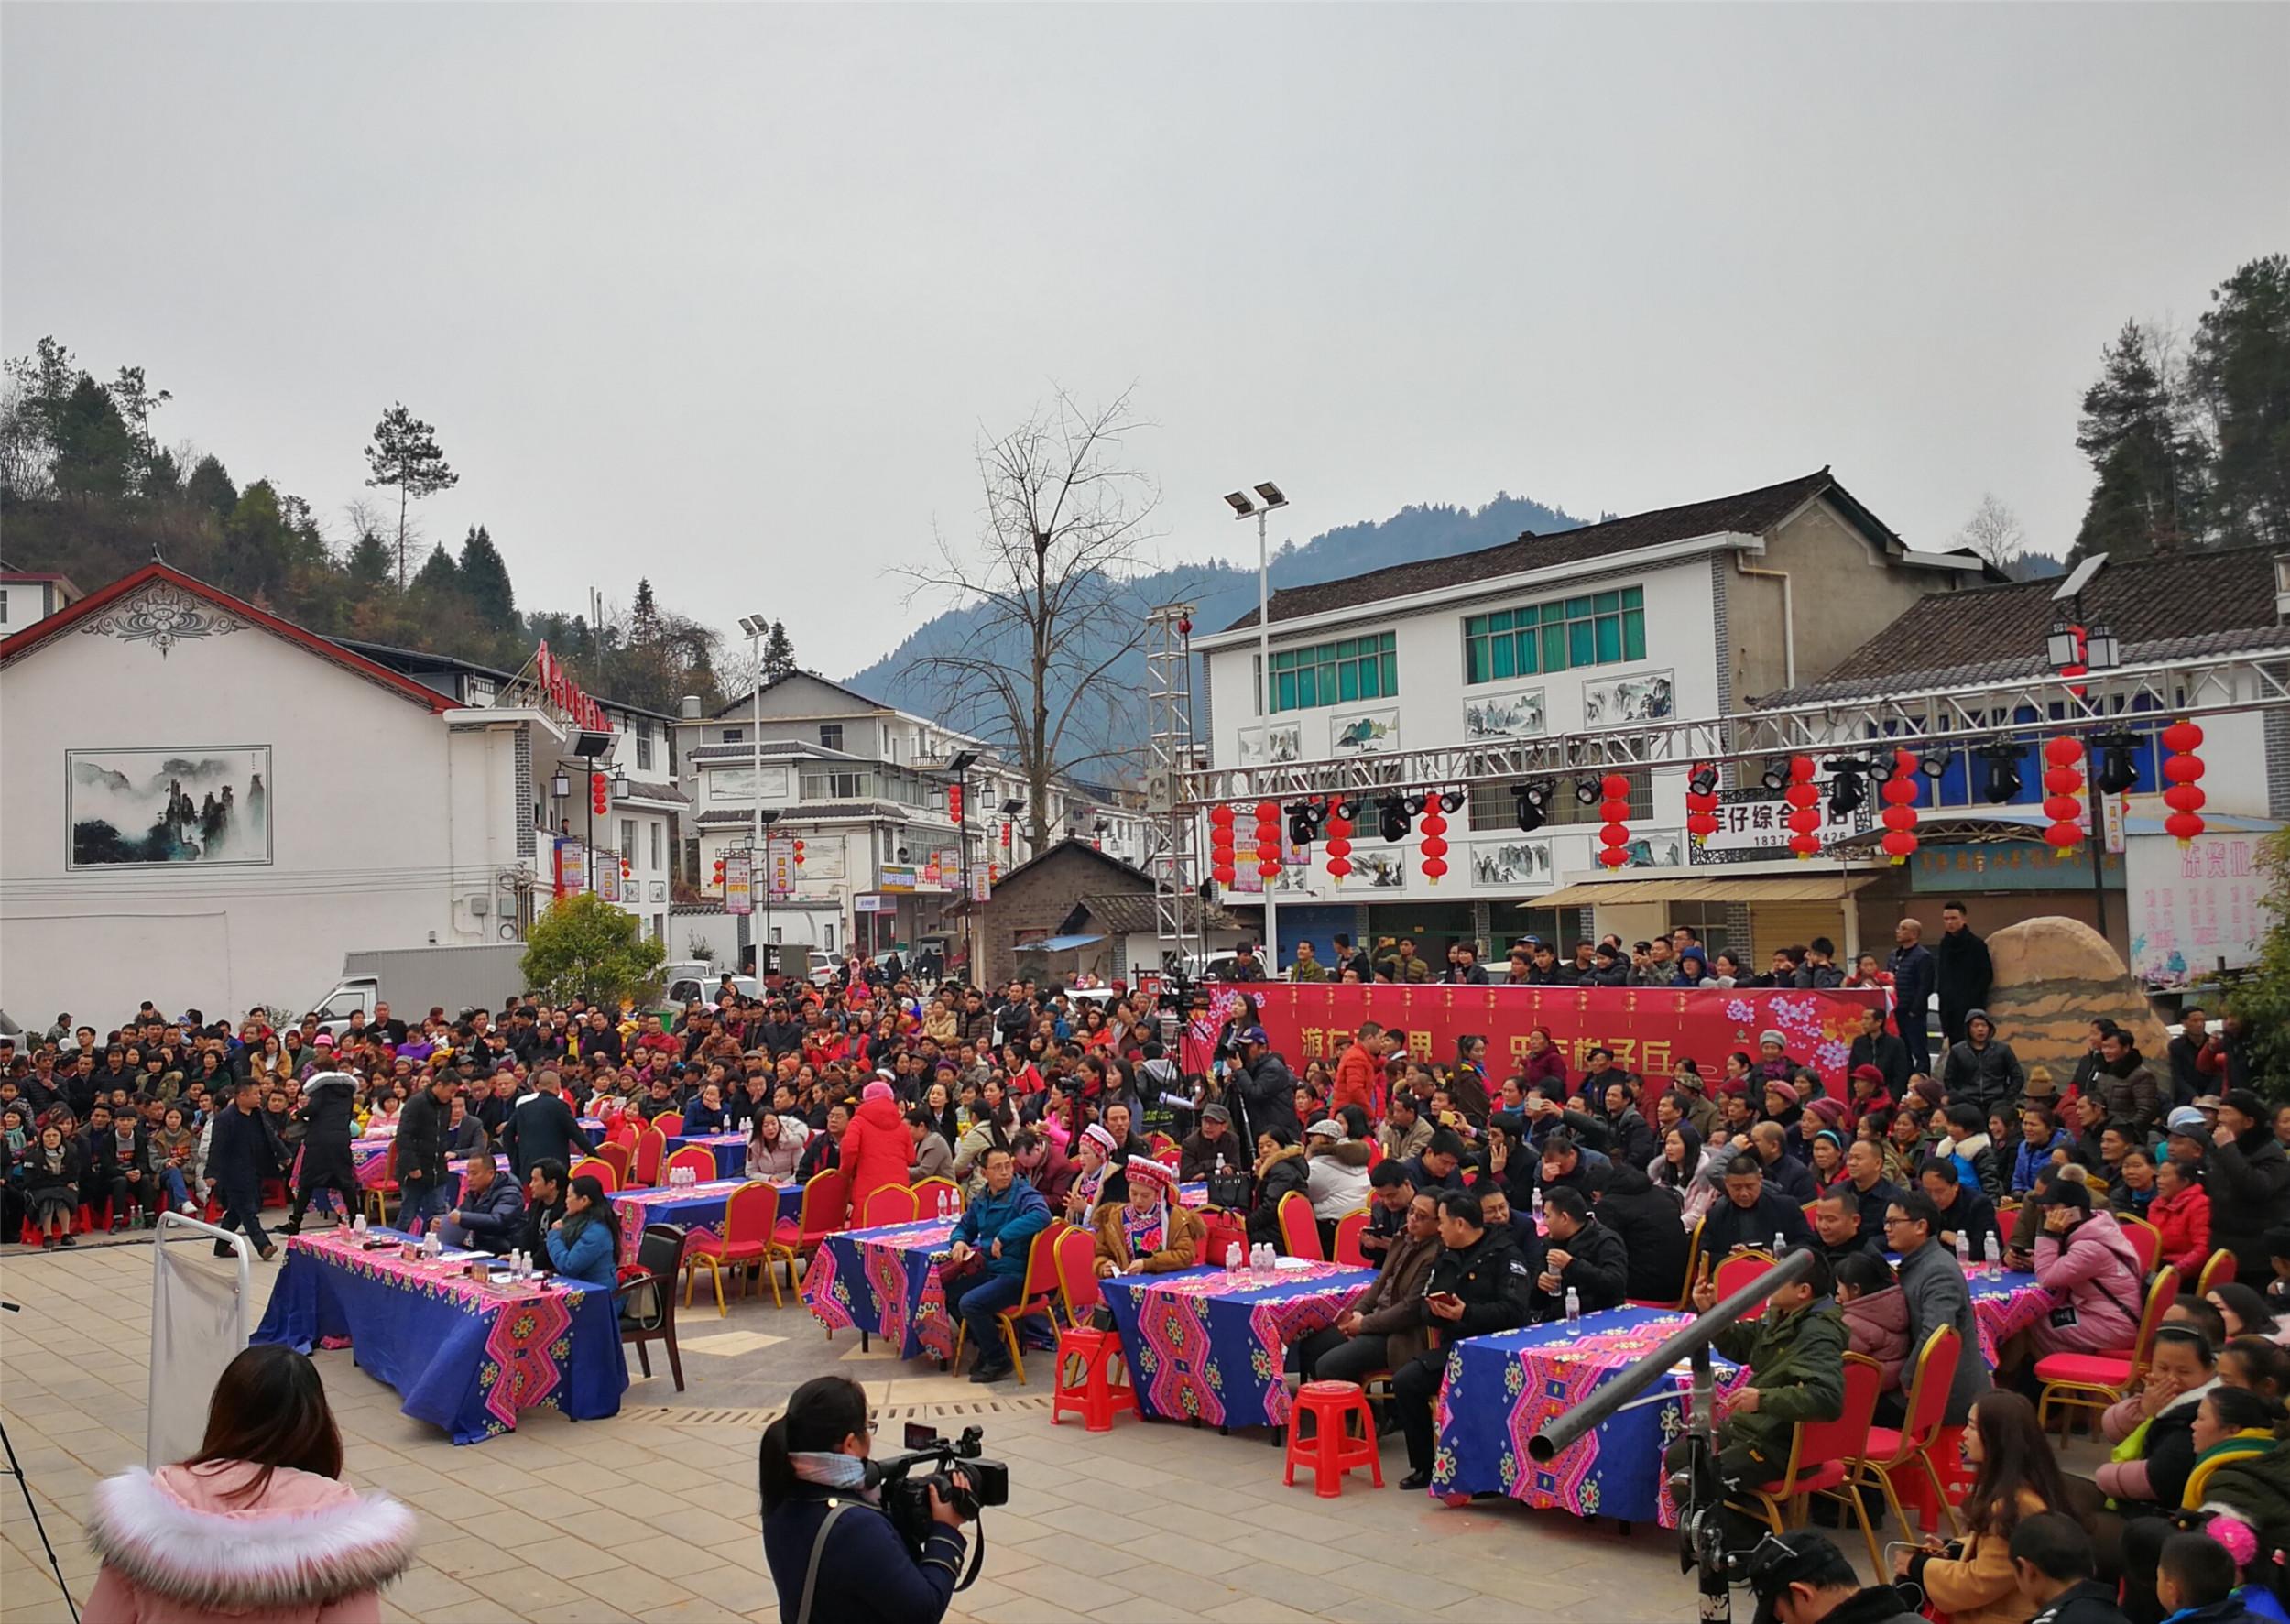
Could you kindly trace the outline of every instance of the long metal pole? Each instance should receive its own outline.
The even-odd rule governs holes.
[[[768,987],[769,958],[769,854],[764,839],[762,761],[761,702],[764,676],[761,661],[762,628],[759,620],[751,637],[754,689],[751,697],[752,714],[753,832],[750,868],[750,919],[752,915],[754,888],[760,877],[764,888],[766,903],[764,936],[757,943],[756,974],[759,987]]]
[[[1260,549],[1260,675],[1264,729],[1268,742],[1275,692],[1270,661],[1269,618],[1269,554],[1268,533],[1269,507],[1258,511]],[[1274,888],[1277,876],[1262,877],[1263,895],[1265,975],[1277,977],[1280,964]],[[1285,826],[1280,830],[1280,838],[1285,842]]]

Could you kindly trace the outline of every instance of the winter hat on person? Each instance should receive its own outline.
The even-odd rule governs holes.
[[[1174,1191],[1179,1184],[1179,1170],[1169,1164],[1137,1157],[1125,1165],[1133,1188],[1140,1178],[1161,1188],[1164,1193]]]
[[[1792,1084],[1777,1081],[1769,1081],[1765,1086],[1765,1094],[1781,1095],[1786,1106],[1794,1107],[1799,1104],[1799,1093]]]
[[[335,1041],[333,1033],[322,1031],[317,1036],[314,1041],[314,1046],[321,1049],[330,1049],[335,1046]]]
[[[1885,1078],[1881,1069],[1872,1064],[1863,1064],[1852,1070],[1851,1080],[1855,1082],[1865,1082],[1880,1086],[1883,1085]]]
[[[1345,1125],[1338,1119],[1329,1117],[1316,1120],[1305,1128],[1306,1138],[1324,1138],[1340,1141],[1345,1136]]]
[[[1784,1034],[1777,1029],[1769,1029],[1761,1032],[1759,1041],[1761,1045],[1769,1044],[1785,1050],[1787,1045]]]
[[[1833,1129],[1841,1128],[1846,1111],[1841,1102],[1822,1095],[1805,1105],[1805,1112],[1824,1124],[1826,1128]]]
[[[2168,1135],[2199,1139],[2205,1138],[2210,1130],[2210,1125],[2200,1111],[2191,1106],[2180,1106],[2171,1111],[2166,1118],[2166,1131]]]
[[[1110,1156],[1120,1148],[1109,1130],[1097,1123],[1091,1123],[1084,1129],[1083,1138],[1097,1144],[1105,1153]]]
[[[895,1095],[891,1084],[886,1081],[878,1080],[868,1083],[862,1092],[862,1103],[872,1103],[878,1100],[887,1101],[894,1100]]]

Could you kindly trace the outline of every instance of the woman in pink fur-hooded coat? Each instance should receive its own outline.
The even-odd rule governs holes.
[[[241,1352],[217,1382],[201,1454],[152,1474],[138,1468],[104,1481],[95,1490],[87,1529],[102,1569],[82,1617],[89,1624],[379,1624],[381,1588],[400,1575],[414,1557],[414,1514],[387,1495],[363,1496],[341,1482],[343,1446],[315,1368],[306,1357],[281,1346],[256,1346]]]

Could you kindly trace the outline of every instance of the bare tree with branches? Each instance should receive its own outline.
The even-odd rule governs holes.
[[[1979,505],[1954,538],[1958,547],[1968,549],[1991,566],[2000,569],[2025,550],[2025,533],[2014,511],[1991,492],[1984,494]]]
[[[950,600],[965,626],[954,646],[920,653],[911,668],[938,685],[949,717],[980,717],[979,731],[1006,749],[1028,785],[1028,828],[1034,851],[1047,849],[1051,785],[1060,775],[1122,754],[1104,747],[1123,700],[1113,670],[1142,646],[1147,626],[1128,582],[1149,565],[1147,521],[1160,499],[1154,480],[1128,463],[1127,438],[1148,425],[1136,415],[1129,389],[1103,407],[1085,408],[1062,389],[1006,436],[981,441],[976,455],[985,497],[984,524],[975,546],[962,547],[941,534],[936,562],[903,572],[911,583],[908,603],[922,596]]]

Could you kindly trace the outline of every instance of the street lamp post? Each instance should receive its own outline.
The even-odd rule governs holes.
[[[766,820],[763,805],[761,704],[763,686],[762,644],[769,625],[761,615],[739,617],[740,628],[750,639],[753,673],[751,738],[753,810],[754,815],[749,882],[751,904],[756,879],[760,875],[765,891],[765,931],[757,947],[756,972],[759,985],[767,985],[769,953],[769,913],[770,893],[769,856],[766,844]]]
[[[969,799],[966,786],[967,770],[980,758],[977,751],[966,750],[956,753],[948,763],[948,771],[953,775],[958,801],[956,823],[962,897],[965,977],[976,985],[975,936],[973,926],[975,906],[970,880],[970,861],[965,831]]]
[[[2056,613],[2045,642],[2048,660],[2061,674],[2077,675],[2110,670],[2120,665],[2120,641],[2106,625],[2085,623],[2080,593],[2105,561],[2102,553],[2080,564],[2053,595],[2053,602],[2067,605]],[[2104,940],[2109,932],[2103,870],[2106,849],[2106,823],[2099,767],[2093,757],[2099,742],[2094,737],[2083,741],[2084,767],[2091,827],[2089,834],[2092,896],[2097,931]]]
[[[1276,483],[1265,482],[1254,485],[1255,501],[1245,492],[1231,492],[1225,498],[1238,520],[1256,518],[1260,541],[1259,669],[1260,708],[1268,732],[1275,705],[1275,690],[1270,660],[1269,572],[1268,518],[1270,511],[1288,506],[1288,500]],[[1263,946],[1268,975],[1277,975],[1279,965],[1278,933],[1272,877],[1265,877],[1263,893],[1264,939]]]

